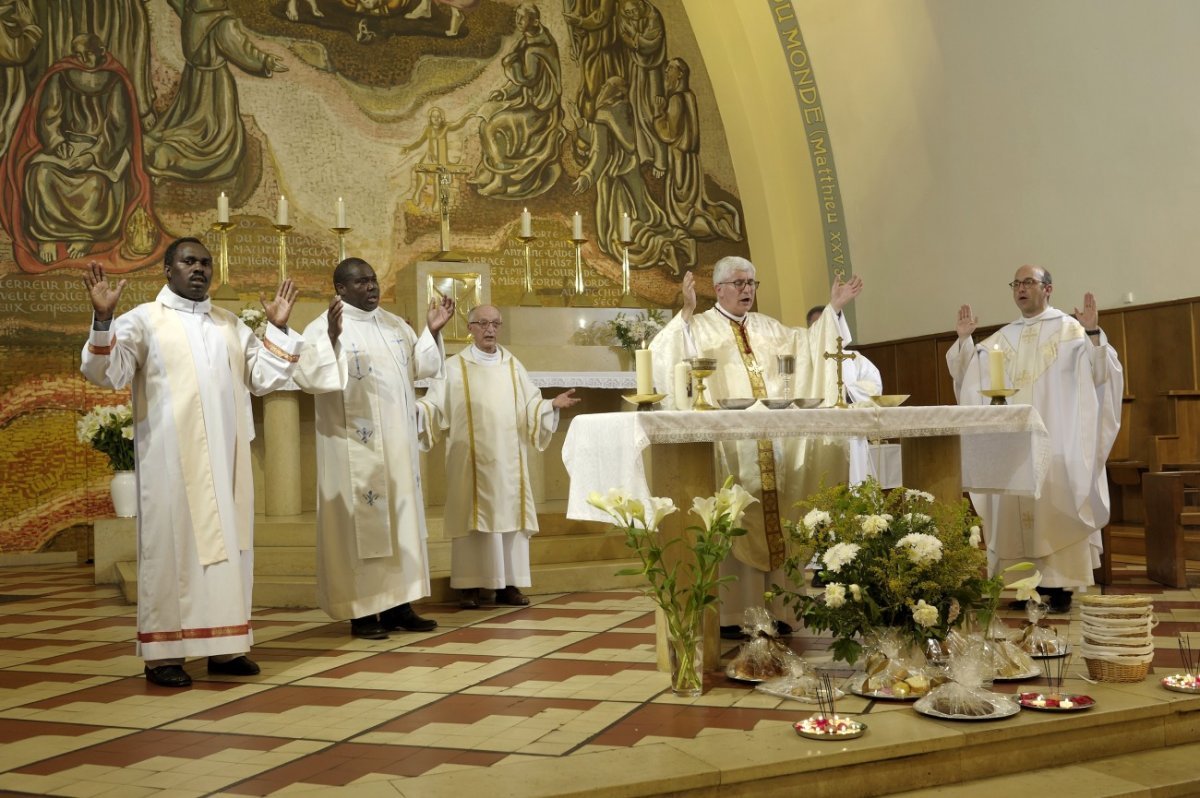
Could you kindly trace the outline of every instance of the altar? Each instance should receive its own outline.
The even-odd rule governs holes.
[[[652,496],[672,498],[680,512],[663,521],[664,534],[678,534],[688,522],[682,520],[694,497],[711,495],[716,486],[712,443],[731,440],[807,437],[846,441],[852,438],[901,439],[905,485],[930,491],[939,501],[957,501],[964,491],[1038,496],[1049,463],[1050,447],[1047,431],[1036,409],[1027,405],[884,408],[682,411],[587,414],[574,418],[561,450],[569,479],[567,518],[611,523],[612,519],[586,501],[589,493],[617,488],[642,501]],[[659,624],[658,644],[660,668],[666,665],[664,628]],[[706,646],[706,666],[715,666],[716,648]]]

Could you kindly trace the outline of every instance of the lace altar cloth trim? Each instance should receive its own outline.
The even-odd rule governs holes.
[[[583,388],[617,390],[636,390],[636,373],[629,371],[595,372],[544,372],[530,372],[530,376],[535,385],[540,388]],[[415,386],[419,388],[427,388],[430,382],[427,378],[416,381]]]
[[[1005,406],[938,406],[899,408],[801,409],[692,412],[682,411],[629,412],[582,415],[572,420],[563,448],[563,459],[571,479],[567,517],[571,519],[609,521],[608,517],[586,503],[588,493],[618,487],[643,500],[650,497],[641,455],[649,445],[799,437],[819,438],[831,442],[853,438],[881,439],[957,436],[961,439],[963,488],[976,492],[1037,496],[1049,462],[1050,448],[1047,432],[1035,408],[1025,405]]]

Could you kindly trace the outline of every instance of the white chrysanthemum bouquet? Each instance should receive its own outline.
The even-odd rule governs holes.
[[[657,309],[649,309],[640,315],[628,316],[619,311],[615,318],[608,322],[616,345],[625,349],[631,353],[649,343],[653,338],[665,325],[665,321],[662,310]]]
[[[134,469],[134,429],[131,409],[126,404],[108,406],[97,406],[78,420],[76,425],[78,442],[89,444],[108,457],[110,465],[114,471],[128,471]]]

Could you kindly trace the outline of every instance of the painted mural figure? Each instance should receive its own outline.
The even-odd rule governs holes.
[[[298,0],[288,0],[285,13],[288,20],[295,21],[299,21],[299,15]],[[324,13],[320,11],[316,0],[305,0],[306,4],[313,16],[318,18],[324,17]]]
[[[478,0],[435,0],[439,5],[449,8],[451,16],[449,27],[445,32],[446,37],[454,37],[458,35],[465,18],[464,12],[473,8],[478,4]],[[417,7],[404,15],[406,19],[417,19],[430,18],[432,14],[431,0],[419,0]]]
[[[562,86],[559,55],[556,41],[542,24],[538,8],[527,1],[516,9],[516,25],[521,37],[503,57],[502,64],[508,82],[500,89],[493,92],[489,99],[500,104],[483,123],[480,130],[481,161],[471,181],[483,196],[513,199],[520,199],[538,196],[551,188],[561,175],[559,156],[565,135],[561,102]]]
[[[415,205],[420,206],[425,192],[431,181],[431,175],[437,173],[437,167],[448,167],[454,165],[449,156],[448,134],[464,127],[475,115],[470,113],[453,123],[447,123],[443,109],[434,105],[429,112],[428,123],[419,138],[402,148],[405,153],[409,153],[424,145],[425,153],[418,168],[414,170],[414,188],[410,201]],[[458,171],[464,170],[464,167],[459,167]]]
[[[26,80],[22,67],[32,57],[42,38],[42,30],[34,22],[33,12],[28,0],[0,0],[0,156],[4,153],[26,98]]]
[[[622,214],[630,215],[633,241],[629,246],[630,261],[639,268],[649,268],[663,263],[676,276],[696,262],[696,243],[684,230],[672,227],[666,215],[647,190],[642,174],[636,147],[636,131],[633,113],[623,77],[611,77],[603,86],[598,98],[594,123],[576,117],[577,135],[586,146],[589,158],[573,187],[577,195],[594,185],[597,193],[595,216],[598,245],[602,251],[619,260],[622,245],[620,233]]]
[[[667,96],[655,98],[655,113],[653,121],[656,134],[669,148],[669,167],[666,189],[666,210],[672,224],[699,239],[721,237],[735,242],[742,239],[739,213],[730,203],[708,199],[704,184],[704,174],[700,159],[700,128],[696,97],[690,89],[690,68],[682,58],[671,58],[666,67]]]
[[[666,60],[666,37],[661,13],[647,0],[621,0],[618,29],[621,40],[629,52],[629,93],[637,124],[637,147],[640,161],[650,164],[656,177],[664,176],[667,166],[667,148],[654,131],[654,99],[664,95],[664,64]]]
[[[273,74],[288,71],[281,60],[257,49],[234,14],[228,8],[228,0],[167,0],[181,18],[182,51],[186,60],[177,94],[161,120],[146,136],[146,157],[150,173],[157,178],[169,178],[187,181],[211,181],[229,178],[236,174],[245,151],[245,131],[241,119],[236,85],[229,64],[233,65],[250,74],[270,78]]]
[[[45,33],[43,45],[37,53],[30,76],[33,81],[39,80],[51,65],[72,53],[72,42],[78,35],[95,34],[107,50],[126,70],[134,87],[138,117],[143,120],[144,128],[154,123],[153,107],[155,95],[150,73],[150,27],[145,0],[35,0],[34,6],[38,24]]]
[[[616,0],[564,0],[563,18],[571,30],[572,58],[580,65],[581,79],[576,100],[580,113],[590,122],[594,117],[597,97],[603,84],[611,77],[625,75],[622,49],[616,27]]]
[[[97,35],[85,34],[73,40],[73,54],[53,65],[38,85],[20,118],[3,165],[4,200],[0,218],[14,240],[14,251],[19,265],[26,271],[38,271],[89,255],[112,255],[119,243],[122,258],[144,262],[153,252],[160,238],[150,205],[149,180],[136,156],[141,134],[133,113],[136,101],[130,75],[105,49]],[[95,244],[109,244],[100,252],[92,252]]]

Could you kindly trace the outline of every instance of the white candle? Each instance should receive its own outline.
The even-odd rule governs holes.
[[[339,197],[336,204],[336,227],[341,228],[346,228],[346,210],[343,198]]]
[[[521,236],[527,238],[532,237],[531,219],[531,215],[527,208],[524,208],[521,214],[520,223]]]
[[[623,213],[621,223],[621,240],[624,244],[630,242],[632,238],[631,233],[631,220],[628,213]]]
[[[288,202],[285,196],[280,195],[277,208],[276,223],[277,226],[287,226],[289,213]]]
[[[218,223],[224,224],[229,222],[229,201],[225,192],[221,192],[218,198],[217,205],[217,209]]]
[[[674,371],[673,390],[674,394],[673,397],[674,405],[677,410],[688,410],[690,406],[690,398],[688,394],[688,390],[690,386],[690,366],[686,361],[682,361],[676,364]]]
[[[635,351],[635,360],[637,383],[637,393],[643,397],[654,393],[653,384],[652,354],[649,349],[643,348]]]
[[[997,343],[989,353],[989,364],[990,386],[990,390],[999,390],[1005,388],[1004,365],[1004,356]]]
[[[582,226],[582,219],[580,214],[577,210],[573,216],[572,236],[574,240],[579,240],[583,239]]]

